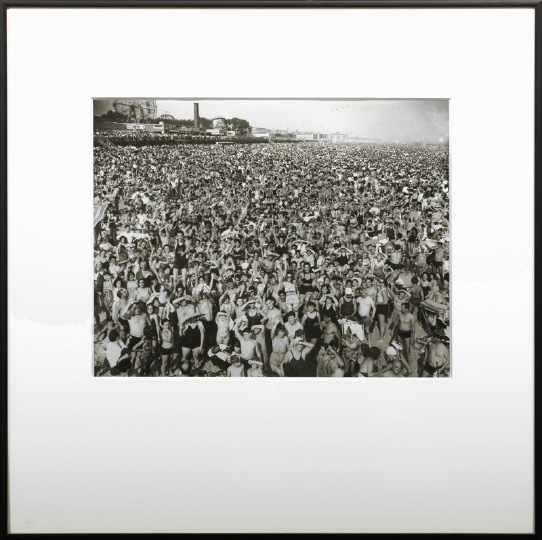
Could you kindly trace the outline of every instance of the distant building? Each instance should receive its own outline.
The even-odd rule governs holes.
[[[164,122],[161,122],[157,124],[126,123],[126,129],[129,131],[143,131],[159,133],[164,133],[165,129]]]
[[[270,135],[273,136],[283,136],[290,135],[288,131],[286,130],[270,130]]]
[[[315,140],[318,138],[318,134],[309,132],[296,132],[295,137],[299,140]]]
[[[224,129],[216,128],[210,128],[212,129],[207,129],[206,132],[209,135],[215,135],[220,136],[228,134],[226,133],[228,132]]]

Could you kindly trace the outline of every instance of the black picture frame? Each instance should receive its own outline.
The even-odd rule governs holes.
[[[1,78],[0,141],[1,174],[0,183],[0,304],[2,324],[0,338],[2,357],[0,372],[0,391],[2,395],[0,406],[2,463],[0,470],[0,480],[6,502],[8,493],[8,340],[8,275],[7,271],[8,231],[7,152],[7,34],[6,30],[7,12],[10,8],[130,8],[152,9],[167,8],[209,8],[232,9],[252,8],[261,9],[307,9],[348,8],[366,9],[377,8],[392,9],[497,8],[532,8],[535,12],[535,84],[533,90],[535,98],[535,114],[534,118],[535,134],[535,174],[533,180],[533,196],[535,215],[534,231],[535,281],[535,347],[535,414],[539,409],[541,400],[539,389],[542,385],[542,368],[538,363],[542,350],[542,332],[536,330],[542,329],[542,118],[542,0],[336,0],[261,0],[100,0],[1,0],[2,31],[0,67]],[[0,533],[3,537],[9,533],[9,504],[2,506]],[[535,415],[535,457],[542,446],[539,415]],[[536,467],[535,490],[539,485],[538,476],[539,467]],[[539,497],[535,497],[535,512],[540,508]]]

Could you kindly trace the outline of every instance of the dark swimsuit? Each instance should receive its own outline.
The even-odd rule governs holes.
[[[253,327],[256,325],[260,325],[261,323],[262,317],[259,313],[255,313],[257,314],[252,316],[248,315],[248,311],[246,315],[249,327]]]
[[[176,252],[175,255],[174,264],[174,268],[178,269],[179,270],[184,269],[188,269],[188,262],[187,257],[186,255],[182,255]],[[184,243],[178,245],[177,248],[178,249],[180,248],[183,252],[186,248],[186,244],[183,242]]]
[[[410,330],[406,331],[401,330],[397,330],[398,335],[399,335],[403,340],[411,338],[411,332]]]
[[[188,327],[185,331],[184,336],[182,336],[182,347],[191,349],[198,348],[201,344],[201,335],[200,330],[198,326],[194,327]]]
[[[315,311],[315,316],[311,317],[307,314],[306,320],[304,326],[304,330],[306,338],[309,339],[319,338],[321,335],[321,331],[320,329],[317,316]]]
[[[424,365],[424,370],[430,374],[432,375],[440,368],[438,367],[431,366],[427,361]]]
[[[344,300],[342,306],[341,304],[340,312],[341,316],[347,318],[352,317],[356,312],[356,307],[353,300],[348,301]]]
[[[312,274],[309,274],[309,279],[304,278],[307,274],[304,273],[302,277],[302,283],[299,287],[299,293],[302,294],[307,294],[305,293],[310,292],[313,290],[312,285],[313,280],[312,279]]]

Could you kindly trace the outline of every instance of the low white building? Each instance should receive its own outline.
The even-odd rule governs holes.
[[[216,128],[212,128],[210,129],[206,129],[206,133],[209,135],[220,135],[218,136],[225,135],[227,133],[225,129]]]

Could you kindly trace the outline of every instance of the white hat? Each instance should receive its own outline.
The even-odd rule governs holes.
[[[386,349],[386,354],[389,356],[395,356],[397,355],[397,351],[393,346],[392,348],[391,346]]]
[[[349,287],[348,286],[345,290],[345,295],[348,296],[352,296],[353,293],[351,288]]]
[[[395,349],[399,351],[403,349],[403,348],[397,341],[393,341],[391,344],[391,346],[395,348]]]

